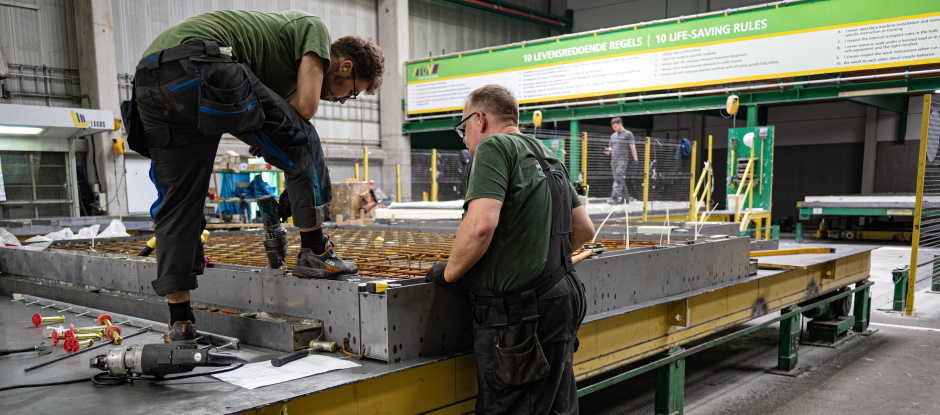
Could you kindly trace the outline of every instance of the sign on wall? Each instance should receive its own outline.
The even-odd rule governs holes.
[[[830,0],[805,3],[647,27],[593,32],[563,39],[554,39],[406,63],[407,114],[417,114],[457,110],[471,91],[486,84],[501,84],[511,89],[522,104],[581,98],[653,90],[679,88],[826,73],[926,64],[940,62],[940,0]]]

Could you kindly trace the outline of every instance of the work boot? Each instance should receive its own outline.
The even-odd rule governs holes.
[[[184,321],[178,321],[174,322],[164,337],[164,343],[170,343],[175,342],[187,344],[195,344],[197,336],[196,325],[191,321],[188,320]]]
[[[333,244],[327,235],[325,239],[326,252],[320,254],[316,254],[309,248],[302,248],[298,254],[297,265],[292,269],[292,275],[303,278],[332,279],[344,274],[354,275],[358,273],[358,267],[355,263],[341,259],[335,252],[333,248]]]

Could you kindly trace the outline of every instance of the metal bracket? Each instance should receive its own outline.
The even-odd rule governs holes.
[[[689,299],[687,298],[670,303],[670,324],[678,329],[683,329],[690,326],[690,312]]]
[[[829,261],[822,264],[822,273],[821,277],[825,280],[834,280],[836,277],[836,261]]]

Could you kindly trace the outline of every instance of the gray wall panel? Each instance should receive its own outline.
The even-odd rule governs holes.
[[[23,8],[11,7],[9,9],[14,27],[13,42],[13,46],[11,50],[9,62],[27,65],[34,65],[41,66],[43,63],[43,40],[41,30],[39,30],[41,21],[40,16],[41,10],[35,10]]]
[[[409,59],[418,59],[447,53],[451,53],[547,37],[551,35],[549,30],[515,20],[468,8],[431,0],[411,0],[409,4],[409,47]],[[545,10],[545,5],[536,7],[539,2],[514,2],[534,9]]]
[[[71,2],[66,3],[61,0],[43,0],[40,5],[41,13],[42,65],[60,68],[78,68],[77,53],[77,48],[72,35],[75,29],[74,24],[74,16]]]

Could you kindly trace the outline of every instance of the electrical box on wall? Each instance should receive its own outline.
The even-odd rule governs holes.
[[[727,209],[734,210],[738,207],[747,209],[771,211],[773,172],[774,126],[760,126],[729,129],[727,174],[726,179]]]

